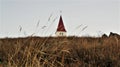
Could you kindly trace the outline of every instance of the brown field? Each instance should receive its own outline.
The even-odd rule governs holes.
[[[6,38],[0,39],[0,67],[120,67],[120,38],[115,36],[107,37],[76,37],[72,36],[74,37],[35,37],[17,38]]]

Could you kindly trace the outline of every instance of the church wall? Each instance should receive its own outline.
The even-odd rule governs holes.
[[[54,34],[56,34],[56,36],[66,36],[66,32],[60,31],[58,31]]]

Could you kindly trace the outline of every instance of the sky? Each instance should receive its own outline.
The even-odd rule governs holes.
[[[65,27],[67,31],[67,35],[84,36],[100,36],[105,33],[108,34],[111,32],[117,33],[120,34],[120,0],[0,0],[0,37],[21,37],[33,35],[36,36],[55,36],[55,34],[58,23],[61,14],[63,19],[63,20]]]

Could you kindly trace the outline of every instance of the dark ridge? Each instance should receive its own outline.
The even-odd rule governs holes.
[[[105,33],[104,35],[103,33],[102,38],[107,38],[108,37]]]
[[[116,33],[110,32],[109,37],[118,37],[116,38],[120,39],[120,35]]]

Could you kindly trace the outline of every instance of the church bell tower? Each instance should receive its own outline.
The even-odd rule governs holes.
[[[57,35],[55,36],[62,37],[67,35],[66,32],[67,32],[64,25],[62,18],[62,16],[60,16],[60,17],[57,29],[55,34]]]

